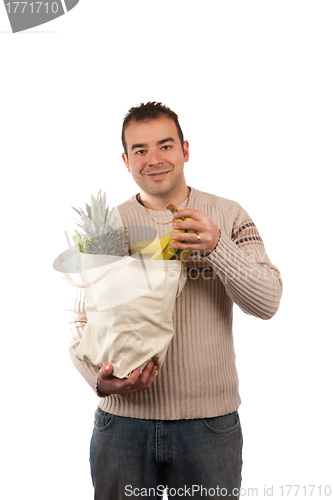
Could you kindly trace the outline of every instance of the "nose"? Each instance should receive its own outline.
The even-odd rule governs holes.
[[[154,166],[161,165],[163,164],[163,160],[159,152],[154,150],[155,151],[150,151],[148,161],[149,166]]]

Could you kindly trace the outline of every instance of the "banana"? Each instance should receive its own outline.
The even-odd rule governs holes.
[[[171,232],[159,238],[155,238],[154,240],[146,240],[138,242],[131,247],[131,253],[153,254],[151,258],[153,260],[161,259],[166,260],[172,259],[175,256],[180,259],[186,259],[191,252],[192,251],[187,251],[178,249],[171,246],[171,245],[175,240],[170,236]],[[174,214],[181,209],[170,203],[167,208]],[[197,232],[192,230],[173,229],[172,233]],[[185,220],[193,220],[187,217],[188,218],[175,218],[176,221]]]
[[[171,259],[178,251],[178,249],[171,246],[172,243],[176,241],[170,237],[169,240],[168,244],[165,248],[162,253],[162,257],[164,260]],[[174,204],[170,204],[166,207],[174,214],[181,209],[180,208],[175,206]],[[172,232],[175,233],[179,233],[186,232],[186,231],[179,229],[173,229]],[[175,222],[176,221],[184,220],[185,219],[179,218],[175,218]],[[158,258],[159,258],[159,256],[154,255],[151,259]]]
[[[191,253],[191,251],[189,250],[185,250],[177,249],[176,256],[177,254],[177,259],[180,259],[185,260]],[[187,229],[186,232],[189,233],[196,233],[196,231],[191,229]],[[181,219],[185,221],[189,220],[193,220],[192,218],[186,217],[185,218]],[[178,208],[177,206],[177,210],[180,210],[179,206]],[[180,219],[175,219],[178,220],[182,220]]]
[[[167,246],[162,253],[162,259],[170,259],[174,256],[179,259],[186,259],[192,251],[181,250],[171,246],[172,242],[177,241],[171,238]],[[172,204],[171,204],[166,207],[174,214],[181,209]],[[195,232],[194,230],[173,229],[172,233]],[[175,218],[175,221],[188,220],[193,220],[187,216],[186,218]],[[159,258],[157,255],[155,258]]]
[[[170,259],[177,253],[178,249],[171,246],[171,242],[177,241],[170,237],[170,233],[168,233],[168,242],[162,252],[161,251],[157,251],[151,258],[153,260],[159,259],[168,260]],[[183,230],[175,229],[174,228],[172,232],[176,233],[179,232],[184,232]]]
[[[151,254],[155,254],[157,252],[162,252],[168,244],[170,237],[169,233],[159,238],[157,237],[153,240],[145,240],[135,243],[131,248],[131,253]]]

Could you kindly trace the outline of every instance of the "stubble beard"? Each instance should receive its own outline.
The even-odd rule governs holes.
[[[162,179],[161,181],[155,180],[153,186],[149,183],[139,186],[144,192],[153,197],[156,197],[164,199],[171,204],[173,202],[172,198],[178,187],[181,183],[183,179],[183,174],[172,180],[172,182],[164,183]]]

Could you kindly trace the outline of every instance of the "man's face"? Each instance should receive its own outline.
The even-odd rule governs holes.
[[[127,149],[127,155],[123,153],[123,158],[128,170],[132,175],[137,184],[143,192],[153,196],[172,194],[181,187],[185,186],[184,169],[184,162],[187,162],[189,157],[189,149],[187,140],[184,143],[184,151],[179,138],[177,128],[173,120],[167,117],[162,116],[157,119],[151,121],[137,122],[134,121],[130,122],[125,131],[125,138]]]

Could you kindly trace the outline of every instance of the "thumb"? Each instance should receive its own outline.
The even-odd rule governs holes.
[[[112,365],[110,364],[106,365],[105,365],[101,368],[102,376],[107,377],[111,376],[113,372],[114,369]]]

